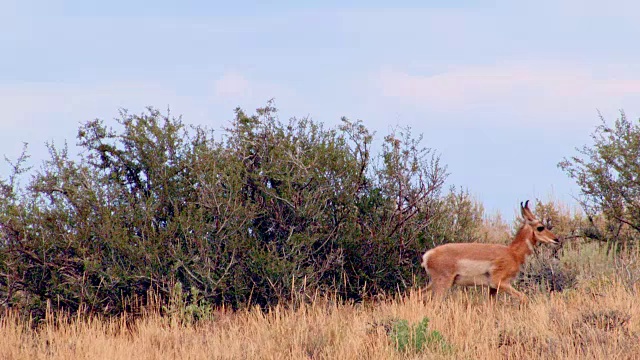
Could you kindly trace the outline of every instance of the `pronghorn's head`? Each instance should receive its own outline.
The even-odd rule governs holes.
[[[531,230],[533,234],[533,245],[538,242],[542,243],[557,244],[558,240],[557,236],[552,232],[539,220],[535,217],[528,206],[529,199],[524,204],[520,203],[521,207],[521,212],[523,217],[525,221],[525,226],[530,226]]]

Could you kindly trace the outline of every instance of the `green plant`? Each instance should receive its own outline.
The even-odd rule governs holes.
[[[594,239],[607,242],[616,249],[634,246],[640,238],[640,162],[640,121],[630,121],[622,111],[621,116],[610,125],[600,116],[602,123],[592,134],[593,144],[576,150],[583,156],[573,156],[562,161],[558,165],[570,177],[576,181],[581,190],[581,203],[592,226],[585,229],[584,235]]]
[[[416,324],[411,324],[405,319],[394,320],[391,325],[388,335],[391,341],[399,352],[420,352],[428,348],[434,351],[450,352],[453,348],[444,338],[440,332],[436,330],[431,330],[428,328],[429,322],[429,317],[424,317],[421,321]]]
[[[68,148],[49,145],[50,156],[23,187],[15,179],[26,176],[26,153],[11,165],[14,174],[0,183],[0,305],[19,309],[37,318],[43,317],[46,303],[73,312],[86,308],[88,312],[115,315],[131,310],[132,299],[143,302],[151,292],[164,304],[178,294],[173,284],[180,283],[182,295],[199,300],[183,305],[198,318],[200,304],[223,305],[235,309],[249,305],[270,306],[285,301],[306,301],[317,292],[334,293],[342,299],[359,300],[368,296],[401,292],[423,283],[425,274],[417,259],[426,249],[442,242],[467,240],[474,235],[471,225],[479,223],[483,209],[464,192],[446,192],[442,189],[448,174],[436,151],[422,145],[420,136],[413,136],[409,129],[397,129],[384,137],[380,150],[372,151],[373,135],[361,122],[343,119],[340,125],[331,129],[309,118],[292,118],[281,122],[272,103],[250,115],[239,109],[220,138],[202,126],[186,126],[181,118],[150,108],[138,115],[122,111],[114,123],[92,119],[78,128],[79,154],[69,155]]]
[[[212,318],[212,306],[203,297],[198,288],[192,286],[189,293],[184,292],[182,284],[177,281],[171,291],[168,301],[168,303],[162,306],[162,310],[165,314],[183,324],[190,324],[202,320],[207,320]]]

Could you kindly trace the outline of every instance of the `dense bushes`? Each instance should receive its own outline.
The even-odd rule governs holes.
[[[621,117],[609,124],[601,117],[602,123],[592,134],[593,144],[577,149],[581,156],[573,156],[565,159],[557,165],[577,182],[581,190],[581,203],[589,219],[590,227],[585,227],[584,236],[605,242],[617,249],[637,247],[640,231],[640,120],[633,121],[628,119],[623,111]]]
[[[77,137],[81,152],[74,157],[50,144],[50,157],[24,187],[15,180],[24,175],[25,156],[14,164],[14,175],[2,181],[0,204],[0,295],[5,306],[17,307],[37,315],[45,310],[46,302],[73,311],[85,307],[91,311],[109,314],[122,312],[133,295],[143,299],[151,289],[166,298],[179,282],[186,295],[196,293],[204,303],[241,306],[249,303],[267,305],[295,296],[301,298],[316,291],[330,291],[344,298],[357,299],[367,295],[406,289],[422,278],[418,257],[428,246],[458,239],[473,240],[474,228],[483,211],[464,191],[445,193],[442,188],[448,173],[436,154],[405,130],[386,135],[379,153],[371,152],[372,134],[360,123],[343,119],[341,126],[331,130],[307,118],[279,121],[271,104],[250,116],[239,109],[223,136],[216,139],[213,132],[198,126],[185,126],[180,119],[151,108],[136,116],[123,111],[114,128],[97,119],[80,126]]]

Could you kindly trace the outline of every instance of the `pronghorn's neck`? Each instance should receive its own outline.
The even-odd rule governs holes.
[[[533,231],[529,225],[526,223],[522,225],[509,247],[515,256],[521,266],[525,261],[527,256],[533,253],[535,242],[533,235]]]

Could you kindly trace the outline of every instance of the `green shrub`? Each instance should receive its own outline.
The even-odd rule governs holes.
[[[373,136],[362,123],[345,120],[335,129],[325,129],[322,124],[307,118],[280,121],[271,103],[250,116],[237,108],[232,122],[217,139],[212,131],[199,126],[185,126],[180,119],[151,108],[136,116],[123,111],[112,127],[100,120],[88,121],[78,129],[79,154],[70,157],[67,149],[49,145],[50,157],[23,187],[15,180],[26,173],[26,154],[12,165],[13,175],[1,181],[0,216],[0,294],[3,305],[19,308],[36,317],[42,316],[47,302],[72,312],[84,308],[96,313],[117,314],[129,309],[132,298],[143,299],[152,291],[166,303],[175,296],[174,284],[179,283],[185,296],[198,296],[196,304],[227,305],[235,308],[251,304],[267,306],[283,301],[302,301],[317,291],[328,291],[346,299],[402,291],[425,279],[418,258],[428,248],[439,243],[467,239],[480,211],[464,192],[447,194],[441,190],[448,174],[434,151],[421,145],[421,138],[413,137],[409,129],[399,129],[384,137],[382,149],[375,155],[371,149]]]
[[[640,167],[640,120],[629,120],[621,110],[621,116],[610,124],[600,116],[602,122],[592,134],[593,144],[577,149],[580,155],[563,159],[558,165],[570,178],[574,179],[581,190],[580,202],[586,213],[591,226],[585,229],[582,235],[597,240],[607,242],[612,250],[636,249],[640,235]]]
[[[453,348],[446,341],[440,332],[436,330],[429,330],[429,317],[424,317],[421,321],[416,324],[409,324],[408,320],[402,319],[396,320],[392,322],[388,335],[391,341],[399,352],[413,352],[411,353],[421,352],[427,348],[433,351],[450,352]]]

